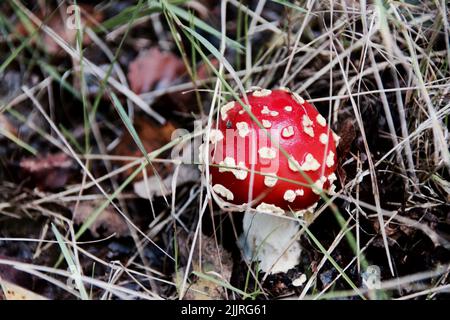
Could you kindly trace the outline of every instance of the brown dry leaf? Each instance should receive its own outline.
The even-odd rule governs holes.
[[[199,111],[195,91],[193,90],[188,90],[186,91],[179,91],[168,93],[167,95],[171,104],[173,104],[173,109],[178,111],[182,113],[195,113]],[[213,72],[207,63],[201,62],[197,67],[196,76],[197,80],[205,80],[214,76]],[[213,66],[217,69],[219,68],[219,61],[213,57],[210,61]]]
[[[394,225],[390,224],[389,224],[385,227],[386,235],[389,237],[395,237],[398,232],[398,227]],[[378,234],[380,231],[380,225],[378,220],[374,220],[373,223],[374,228]]]
[[[22,159],[19,165],[26,175],[31,177],[36,183],[39,188],[44,190],[47,189],[56,189],[65,186],[73,163],[71,158],[70,158],[64,153],[55,153],[37,157],[31,157]]]
[[[147,152],[151,152],[160,148],[171,141],[172,133],[176,128],[169,122],[164,125],[157,124],[153,121],[143,118],[137,118],[134,123],[134,127]],[[123,138],[114,151],[115,155],[137,157],[143,157],[143,155],[130,134],[126,132]],[[167,165],[163,164],[153,163],[153,165],[162,176],[169,168]],[[126,177],[132,174],[136,168],[134,167],[124,172]],[[153,169],[149,166],[147,170],[148,176],[153,175]],[[144,178],[141,172],[136,178],[136,180],[141,180]],[[125,164],[122,161],[120,165]]]
[[[356,131],[354,125],[354,120],[350,119],[345,119],[342,123],[339,129],[338,134],[340,138],[340,143],[339,141],[338,149],[340,153],[340,159],[344,159],[346,155],[350,150],[351,146],[353,142],[356,137]]]
[[[74,45],[76,41],[77,32],[76,28],[71,26],[76,26],[75,21],[75,13],[69,9],[72,7],[67,7],[67,10],[63,8],[62,13],[58,12],[54,12],[52,17],[45,24],[62,38],[71,45]],[[79,4],[80,12],[80,22],[83,27],[91,27],[96,25],[103,20],[103,13],[95,10],[94,6],[86,4]],[[42,33],[42,37],[43,45],[48,52],[53,55],[64,55],[65,51],[55,42],[53,38],[46,33]],[[25,36],[29,36],[28,31],[21,23],[17,27],[17,32]],[[91,41],[89,37],[84,33],[83,44],[88,45]],[[42,21],[46,21],[46,17],[38,16]]]
[[[212,281],[202,278],[200,278],[191,285],[189,287],[185,294],[184,299],[187,300],[222,300],[226,298],[225,295],[224,288],[220,286],[216,283]]]
[[[138,94],[147,92],[154,88],[164,88],[171,84],[175,80],[186,71],[185,65],[180,58],[170,52],[161,52],[158,47],[153,47],[142,53],[134,60],[130,63],[128,73],[128,79],[132,90]]]
[[[220,245],[216,246],[216,240],[212,237],[208,237],[202,234],[202,255],[201,253],[202,260],[200,264],[197,258],[199,253],[194,253],[193,257],[192,266],[194,271],[204,274],[210,277],[216,278],[220,282],[229,283],[232,274],[233,262],[231,254]],[[195,282],[191,284],[185,294],[184,299],[189,300],[220,300],[226,298],[226,289],[215,282],[202,278],[197,278]],[[186,239],[187,236],[181,234],[179,238],[180,240],[180,255],[188,255],[190,243]],[[181,283],[182,276],[179,272],[178,276],[178,283]]]
[[[52,169],[66,168],[70,168],[72,164],[71,159],[64,153],[58,153],[54,154],[50,154],[44,157],[32,158],[27,158],[23,159],[20,163],[21,168],[31,173],[36,173]]]
[[[338,153],[339,164],[337,170],[337,172],[341,182],[347,180],[347,174],[345,170],[342,166],[342,163],[346,161],[346,156],[349,152],[353,143],[353,142],[356,137],[356,131],[354,125],[354,120],[350,119],[345,119],[341,124],[337,133],[340,139],[337,149]]]
[[[42,296],[22,287],[15,284],[7,281],[1,278],[0,279],[0,286],[3,292],[3,294],[6,300],[48,300],[46,297]]]
[[[95,221],[89,228],[93,236],[98,238],[102,232],[107,236],[114,233],[116,237],[124,237],[129,235],[129,231],[128,226],[124,219],[116,212],[112,206],[109,206],[99,215]],[[100,204],[95,202],[85,202],[79,204],[76,211],[73,217],[75,224],[83,224],[87,220]]]

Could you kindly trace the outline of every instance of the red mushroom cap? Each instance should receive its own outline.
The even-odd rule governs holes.
[[[336,136],[328,126],[325,118],[309,103],[296,94],[284,89],[274,90],[261,89],[248,94],[248,101],[252,113],[275,140],[275,145],[238,102],[230,102],[221,107],[217,127],[209,132],[210,142],[210,165],[211,182],[214,192],[225,200],[238,205],[247,203],[249,199],[249,191],[251,180],[251,170],[254,170],[252,197],[257,210],[282,214],[286,211],[307,209],[318,202],[320,190],[328,190],[336,178],[334,173],[336,166]],[[310,182],[299,172],[299,168],[310,178],[317,188],[311,188]],[[290,156],[289,161],[277,146],[278,143]],[[302,185],[277,178],[283,178],[296,181]]]

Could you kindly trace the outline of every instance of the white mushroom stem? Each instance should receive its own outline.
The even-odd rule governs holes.
[[[298,265],[301,252],[300,246],[296,236],[299,230],[300,226],[298,221],[281,216],[258,213],[245,213],[243,221],[243,232],[240,238],[240,244],[248,260],[253,261],[259,261],[259,269],[264,272],[272,273],[286,272],[290,269]]]

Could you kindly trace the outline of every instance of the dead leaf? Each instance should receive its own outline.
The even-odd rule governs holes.
[[[20,162],[20,166],[25,170],[31,173],[35,173],[52,169],[65,168],[69,168],[72,164],[71,159],[64,153],[58,153],[56,154],[51,154],[45,157],[37,158],[28,158],[24,159]]]
[[[89,228],[93,236],[97,238],[103,233],[107,236],[111,234],[115,233],[116,237],[125,237],[129,235],[129,231],[128,226],[124,219],[115,210],[112,206],[109,206],[99,215],[95,221]],[[83,224],[92,214],[100,204],[96,202],[84,202],[79,204],[76,211],[73,216],[74,222],[77,224]]]
[[[130,63],[128,71],[128,81],[129,79],[131,89],[138,94],[147,92],[154,88],[159,89],[167,87],[175,80],[186,71],[185,66],[181,59],[170,52],[161,52],[158,47],[153,47],[148,50],[140,54],[135,60]]]
[[[174,177],[176,180],[176,185],[177,187],[190,182],[197,181],[200,176],[200,171],[195,167],[191,165],[181,165],[178,172],[176,176],[172,173],[163,179],[157,176],[153,176],[146,179],[148,180],[142,180],[134,183],[134,190],[137,195],[142,198],[153,199],[153,197],[166,196],[170,195],[172,192],[172,184]]]
[[[340,153],[339,157],[340,159],[344,159],[347,154],[350,150],[353,142],[356,136],[356,133],[354,125],[354,120],[348,118],[344,120],[340,126],[338,133],[340,140],[338,147],[339,153]]]
[[[215,282],[204,278],[199,278],[192,284],[191,284],[185,294],[184,299],[187,300],[221,300],[225,299],[225,289]]]
[[[49,299],[41,295],[35,293],[29,290],[0,278],[0,286],[3,292],[3,294],[6,300],[47,300]]]
[[[140,139],[143,144],[146,151],[151,152],[160,148],[171,141],[172,133],[176,128],[169,122],[162,126],[148,119],[139,117],[134,121],[134,127],[137,132]],[[143,157],[143,154],[132,137],[127,131],[119,144],[114,151],[115,155],[137,157]],[[159,174],[163,175],[171,169],[171,165],[156,163],[156,161],[153,165]],[[124,172],[127,177],[133,173],[136,167],[130,169]],[[150,165],[148,166],[147,171],[148,176],[153,176],[153,171]],[[141,172],[136,178],[136,180],[141,180],[144,178]],[[120,165],[125,164],[122,161]]]
[[[385,228],[386,235],[389,237],[395,238],[398,233],[398,231],[399,227],[395,225],[391,224],[388,224]],[[380,231],[380,225],[378,220],[373,220],[373,225],[376,232],[379,233]]]
[[[74,6],[68,6],[67,9],[62,8],[62,11],[53,12],[52,18],[49,18],[37,15],[43,21],[49,20],[45,24],[72,46],[75,44],[77,35],[75,12],[73,10]],[[99,11],[96,11],[94,6],[86,4],[79,4],[80,12],[80,22],[83,27],[91,27],[96,25],[103,20],[103,13]],[[46,33],[42,32],[42,39],[43,45],[48,52],[53,55],[64,55],[65,51],[57,44],[51,36]],[[17,26],[17,32],[25,36],[29,35],[28,31],[22,23]],[[89,37],[84,33],[83,44],[88,45],[91,41]]]
[[[346,119],[342,121],[337,132],[340,138],[339,143],[337,147],[338,154],[339,164],[337,168],[337,173],[341,182],[345,182],[347,178],[347,174],[345,169],[341,164],[346,161],[346,156],[350,151],[354,140],[356,136],[356,133],[354,125],[354,120],[350,119]]]
[[[167,94],[168,100],[173,106],[172,109],[182,113],[190,114],[188,113],[198,113],[199,111],[198,102],[196,98],[196,94],[195,90],[189,90],[185,91],[178,91],[172,92]],[[201,62],[197,68],[196,76],[197,80],[205,80],[214,76],[213,72],[207,63]],[[219,65],[219,61],[213,57],[210,61],[213,66],[218,69]],[[164,113],[164,110],[159,111]]]
[[[199,141],[188,141],[183,144],[179,144],[177,147],[172,149],[173,153],[171,155],[173,160],[177,159],[183,162],[178,166],[172,165],[173,169],[167,171],[166,175],[159,174],[158,176],[154,175],[141,180],[134,183],[134,190],[137,195],[143,198],[152,199],[155,197],[172,195],[172,185],[175,178],[175,185],[177,187],[190,182],[197,181],[200,177],[200,172],[196,166],[189,164],[183,164],[186,163],[198,162],[198,158],[190,158],[196,154],[195,149],[198,149]]]
[[[31,176],[39,188],[44,190],[49,189],[55,189],[60,188],[66,185],[73,162],[65,153],[55,153],[37,157],[31,157],[22,159],[19,165],[26,175]]]
[[[212,237],[201,235],[202,250],[201,259],[201,264],[198,259],[199,255],[197,249],[193,256],[192,267],[194,271],[204,274],[209,277],[215,278],[218,282],[229,283],[232,274],[233,262],[231,254],[220,245],[216,246],[216,240]],[[185,294],[184,299],[189,300],[220,300],[226,298],[226,289],[215,281],[211,281],[207,279],[199,277],[191,284]],[[189,253],[191,242],[187,239],[188,235],[181,233],[178,238],[179,239],[180,253],[181,258],[186,261]],[[183,274],[179,271],[175,276],[176,280],[180,285]]]

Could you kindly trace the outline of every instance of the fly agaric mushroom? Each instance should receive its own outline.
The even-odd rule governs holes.
[[[243,207],[249,204],[259,212],[270,214],[264,215],[247,212],[244,218],[244,250],[254,259],[260,261],[260,270],[272,273],[286,271],[298,263],[300,252],[298,242],[292,239],[299,229],[298,221],[279,217],[291,212],[299,214],[313,210],[320,198],[320,192],[334,189],[337,137],[328,126],[326,120],[316,109],[297,94],[285,89],[272,90],[262,89],[248,93],[248,107],[261,126],[252,118],[238,102],[233,101],[223,105],[220,109],[217,127],[209,132],[210,144],[210,168],[212,190],[224,201]],[[206,148],[203,144],[201,152]]]

